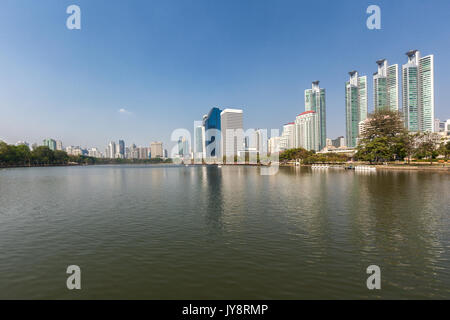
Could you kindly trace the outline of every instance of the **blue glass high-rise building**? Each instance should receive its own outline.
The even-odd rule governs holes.
[[[221,119],[220,114],[222,110],[214,106],[209,112],[203,119],[203,125],[205,128],[205,141],[206,157],[208,158],[212,157],[216,157],[220,158],[221,155],[220,150],[220,141]],[[211,143],[215,143],[215,145],[208,148]]]
[[[123,140],[119,140],[119,154],[122,156],[126,155],[125,154],[125,144]]]

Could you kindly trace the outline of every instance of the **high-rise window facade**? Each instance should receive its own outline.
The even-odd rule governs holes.
[[[244,147],[243,117],[243,111],[238,109],[226,109],[221,112],[221,131],[222,137],[221,144],[222,156],[226,157],[227,161],[234,161],[234,156],[237,156],[239,151],[243,151]]]
[[[120,157],[124,157],[125,153],[125,142],[123,140],[119,140],[119,148],[118,152],[120,156]]]
[[[56,146],[56,141],[52,139],[48,138],[43,140],[43,146],[45,146],[49,148],[50,150],[55,151],[57,149]]]
[[[374,74],[373,79],[373,92],[374,106],[375,110],[383,110],[398,111],[399,104],[398,91],[399,93],[398,84],[398,65],[394,65],[388,66],[387,60],[383,59],[378,61],[377,60],[378,69],[377,73]]]
[[[414,132],[423,131],[434,132],[434,56],[431,55],[421,58],[419,51],[415,50],[407,51],[408,62],[402,66],[403,107],[403,112],[405,121],[405,125],[408,130]]]
[[[319,134],[319,150],[325,148],[326,144],[326,108],[325,89],[319,87],[319,81],[314,81],[312,84],[312,89],[305,90],[305,111],[312,111],[316,112],[318,116]]]
[[[296,116],[295,127],[295,146],[303,148],[307,150],[311,150],[318,151],[319,147],[319,115],[314,111],[306,111]]]
[[[349,147],[356,147],[358,135],[358,129],[359,123],[367,118],[367,77],[363,76],[359,77],[356,71],[349,72],[350,80],[346,82],[345,98],[346,118],[346,145]]]
[[[220,141],[221,119],[221,109],[214,107],[209,112],[203,119],[203,124],[205,132],[205,156],[208,158],[216,158],[214,157],[220,158],[221,154],[220,147]]]

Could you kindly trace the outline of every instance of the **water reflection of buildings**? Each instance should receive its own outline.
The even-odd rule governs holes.
[[[205,217],[207,226],[209,226],[212,232],[223,229],[223,205],[222,182],[222,170],[221,170],[215,166],[201,166],[202,188],[202,192],[207,196],[206,203],[206,210]]]
[[[379,265],[384,267],[384,272],[391,275],[397,279],[397,284],[390,283],[399,290],[403,290],[407,287],[412,289],[420,287],[422,291],[437,285],[436,273],[442,270],[439,265],[443,266],[442,254],[445,246],[441,242],[438,236],[441,232],[442,210],[435,205],[435,197],[441,190],[437,190],[439,183],[434,183],[430,180],[439,179],[439,174],[435,175],[427,173],[383,171],[373,175],[355,175],[352,188],[348,188],[347,205],[349,209],[350,236],[351,242],[357,248],[359,255],[358,261],[362,264],[368,264],[376,260]],[[412,280],[410,276],[413,273],[419,275]]]

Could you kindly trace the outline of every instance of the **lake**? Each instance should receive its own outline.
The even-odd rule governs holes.
[[[135,166],[120,165],[72,167],[0,169],[0,299],[315,299],[450,299],[450,174],[436,172],[394,171],[356,172],[339,169],[317,170],[301,167],[284,167],[274,176],[260,176],[260,168],[245,166]],[[66,286],[68,265],[78,265],[81,269],[82,289],[69,291]],[[381,270],[381,290],[368,290],[366,267],[377,264]]]

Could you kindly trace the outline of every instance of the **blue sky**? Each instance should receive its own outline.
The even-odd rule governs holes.
[[[387,1],[341,0],[292,1],[278,0],[160,0],[156,1],[50,0],[2,0],[0,4],[0,137],[11,143],[21,140],[40,143],[45,136],[62,140],[64,145],[97,146],[103,150],[108,141],[122,139],[128,144],[147,145],[152,141],[159,140],[169,144],[172,130],[178,128],[192,129],[194,120],[199,120],[212,106],[243,107],[245,128],[279,128],[304,110],[303,93],[315,79],[327,90],[327,136],[333,138],[345,134],[344,87],[349,71],[356,70],[369,77],[369,109],[372,110],[372,75],[376,70],[376,59],[385,58],[391,63],[405,64],[405,51],[417,48],[424,55],[435,54],[436,118],[450,119],[450,58],[450,1],[391,0]],[[382,12],[382,30],[366,29],[366,8],[371,4],[380,5]],[[82,30],[66,29],[66,8],[72,4],[80,5],[82,13]]]

